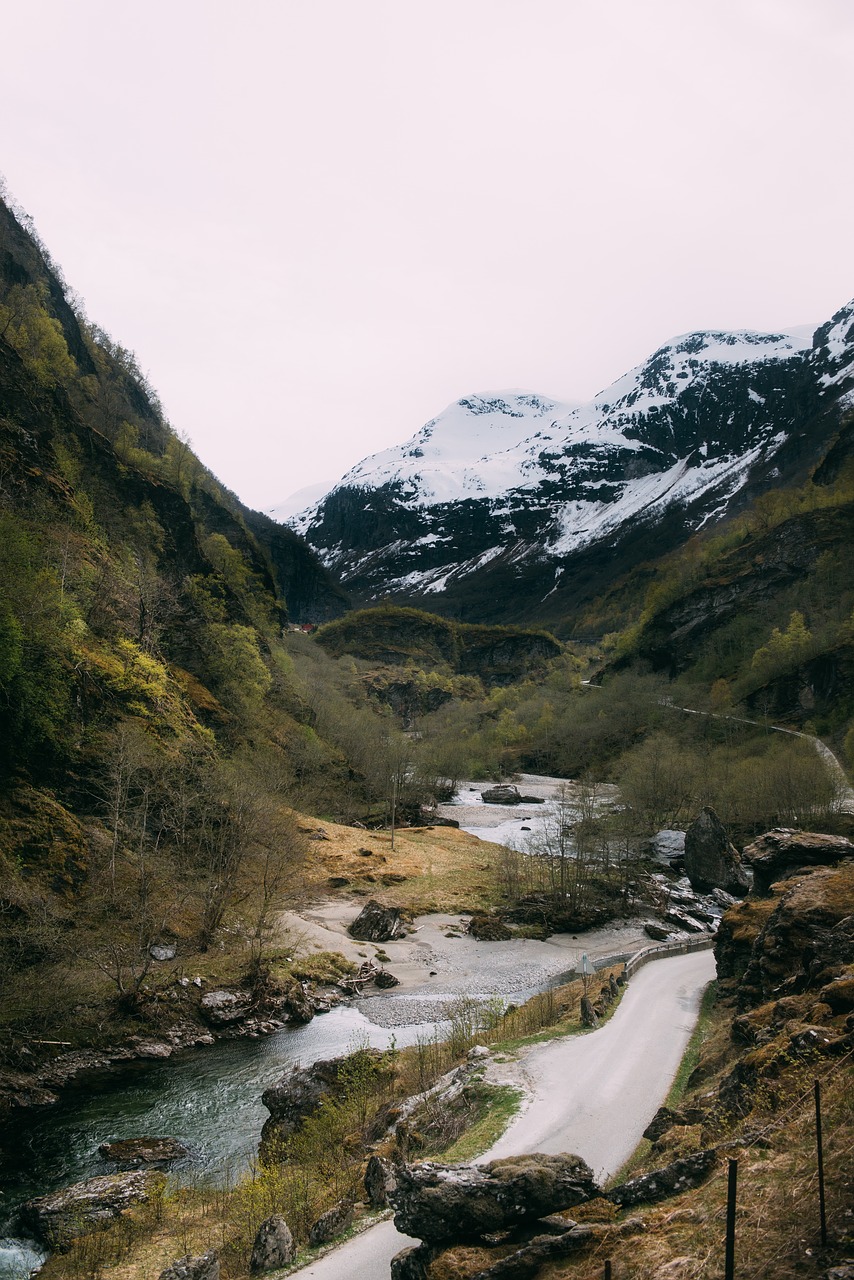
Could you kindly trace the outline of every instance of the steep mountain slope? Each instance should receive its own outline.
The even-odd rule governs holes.
[[[464,617],[494,620],[535,617],[555,620],[637,562],[677,546],[694,530],[716,520],[771,483],[777,484],[816,461],[835,421],[834,411],[854,386],[854,302],[814,332],[805,329],[783,334],[700,332],[674,339],[585,405],[574,408],[518,390],[470,397],[451,406],[403,445],[360,462],[324,498],[290,522],[360,599],[391,595]]]

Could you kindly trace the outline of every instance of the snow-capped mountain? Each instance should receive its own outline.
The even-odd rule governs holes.
[[[392,595],[464,613],[475,595],[479,617],[489,599],[491,617],[519,615],[518,603],[537,614],[550,595],[564,593],[609,556],[619,568],[667,548],[698,527],[725,514],[737,500],[809,454],[822,411],[847,400],[854,385],[854,301],[822,326],[778,333],[704,331],[677,337],[584,405],[572,406],[521,390],[469,396],[450,406],[402,445],[365,459],[317,502],[289,520],[355,594],[366,599]],[[505,608],[507,592],[518,595],[513,609]]]

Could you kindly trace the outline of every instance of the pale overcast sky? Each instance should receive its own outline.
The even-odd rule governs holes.
[[[306,484],[337,478],[361,457],[403,440],[454,399],[472,392],[518,386],[567,400],[587,398],[677,333],[700,327],[777,328],[823,320],[853,295],[851,89],[854,66],[854,5],[848,0],[249,0],[73,0],[29,0],[3,8],[0,90],[0,168],[94,319],[139,356],[177,429],[188,431],[202,459],[249,504],[264,509]]]

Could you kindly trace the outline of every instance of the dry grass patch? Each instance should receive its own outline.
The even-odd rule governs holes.
[[[497,872],[497,855],[500,848],[454,828],[406,827],[395,832],[395,846],[392,850],[390,831],[370,831],[309,818],[299,818],[300,829],[307,837],[309,852],[305,869],[307,888],[317,891],[381,896],[383,900],[417,914],[495,908],[501,895]],[[326,838],[314,838],[322,833]]]

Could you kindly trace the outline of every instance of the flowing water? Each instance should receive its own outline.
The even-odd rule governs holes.
[[[35,1245],[14,1236],[17,1206],[24,1200],[112,1169],[98,1154],[99,1143],[132,1136],[175,1136],[190,1149],[189,1156],[172,1166],[174,1176],[183,1180],[211,1179],[221,1183],[245,1169],[255,1154],[266,1111],[261,1102],[261,1093],[290,1067],[344,1054],[368,1043],[377,1048],[389,1047],[393,1038],[401,1047],[434,1030],[434,1025],[412,1025],[391,1031],[369,1022],[356,1008],[341,1006],[309,1023],[259,1039],[238,1039],[174,1055],[170,1059],[127,1064],[93,1075],[64,1092],[60,1102],[45,1108],[20,1109],[0,1130],[0,1279],[27,1277],[43,1258]]]

